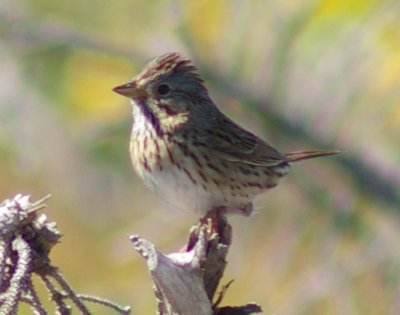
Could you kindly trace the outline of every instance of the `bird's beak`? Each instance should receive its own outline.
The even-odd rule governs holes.
[[[113,88],[113,91],[121,95],[137,100],[142,100],[146,98],[147,98],[147,93],[142,88],[138,87],[135,81],[131,81],[131,82],[117,86],[118,87]]]

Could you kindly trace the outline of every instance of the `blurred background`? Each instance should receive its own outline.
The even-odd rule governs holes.
[[[139,234],[153,242],[164,252],[176,251],[185,243],[189,227],[197,222],[197,215],[175,210],[147,190],[133,173],[128,156],[128,143],[131,120],[128,100],[110,91],[114,86],[129,81],[151,58],[170,51],[177,51],[194,60],[214,99],[222,111],[284,152],[301,149],[337,148],[345,151],[342,156],[303,162],[295,165],[284,184],[257,200],[257,213],[250,218],[230,217],[234,233],[224,282],[235,279],[223,303],[237,305],[253,301],[261,303],[265,314],[287,315],[298,314],[399,314],[400,302],[400,2],[396,0],[337,0],[223,1],[204,0],[184,1],[26,0],[22,1],[2,0],[0,6],[0,200],[20,193],[31,194],[35,200],[51,192],[46,212],[64,234],[61,244],[54,249],[52,257],[76,291],[101,296],[132,306],[134,314],[154,314],[156,305],[145,263],[131,247],[128,234]],[[97,314],[110,314],[100,308]]]

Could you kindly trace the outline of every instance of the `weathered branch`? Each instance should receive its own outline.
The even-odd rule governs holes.
[[[222,314],[227,315],[242,315],[262,312],[258,305],[253,304],[237,307],[218,307],[230,283],[223,288],[215,303],[213,301],[219,283],[223,275],[227,263],[226,258],[231,241],[231,227],[221,211],[212,211],[200,220],[198,224],[192,228],[187,246],[182,251],[166,255],[158,251],[153,244],[136,235],[130,237],[134,247],[142,257],[146,259],[148,268],[154,283],[156,296],[158,300],[158,314],[163,315],[181,314],[200,315]]]

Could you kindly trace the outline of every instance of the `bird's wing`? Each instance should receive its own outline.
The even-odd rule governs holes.
[[[288,159],[267,143],[251,133],[245,130],[226,117],[223,117],[214,128],[207,131],[207,144],[214,154],[228,161],[235,162],[240,162],[253,165],[274,166],[282,163],[288,161]]]

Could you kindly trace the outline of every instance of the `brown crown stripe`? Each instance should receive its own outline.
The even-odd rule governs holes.
[[[203,81],[196,72],[197,71],[196,67],[192,64],[190,60],[182,59],[179,54],[175,53],[170,54],[161,56],[152,62],[145,68],[140,76],[136,81],[151,81],[156,80],[162,75],[168,72],[182,73],[186,73],[192,76],[200,85]]]

